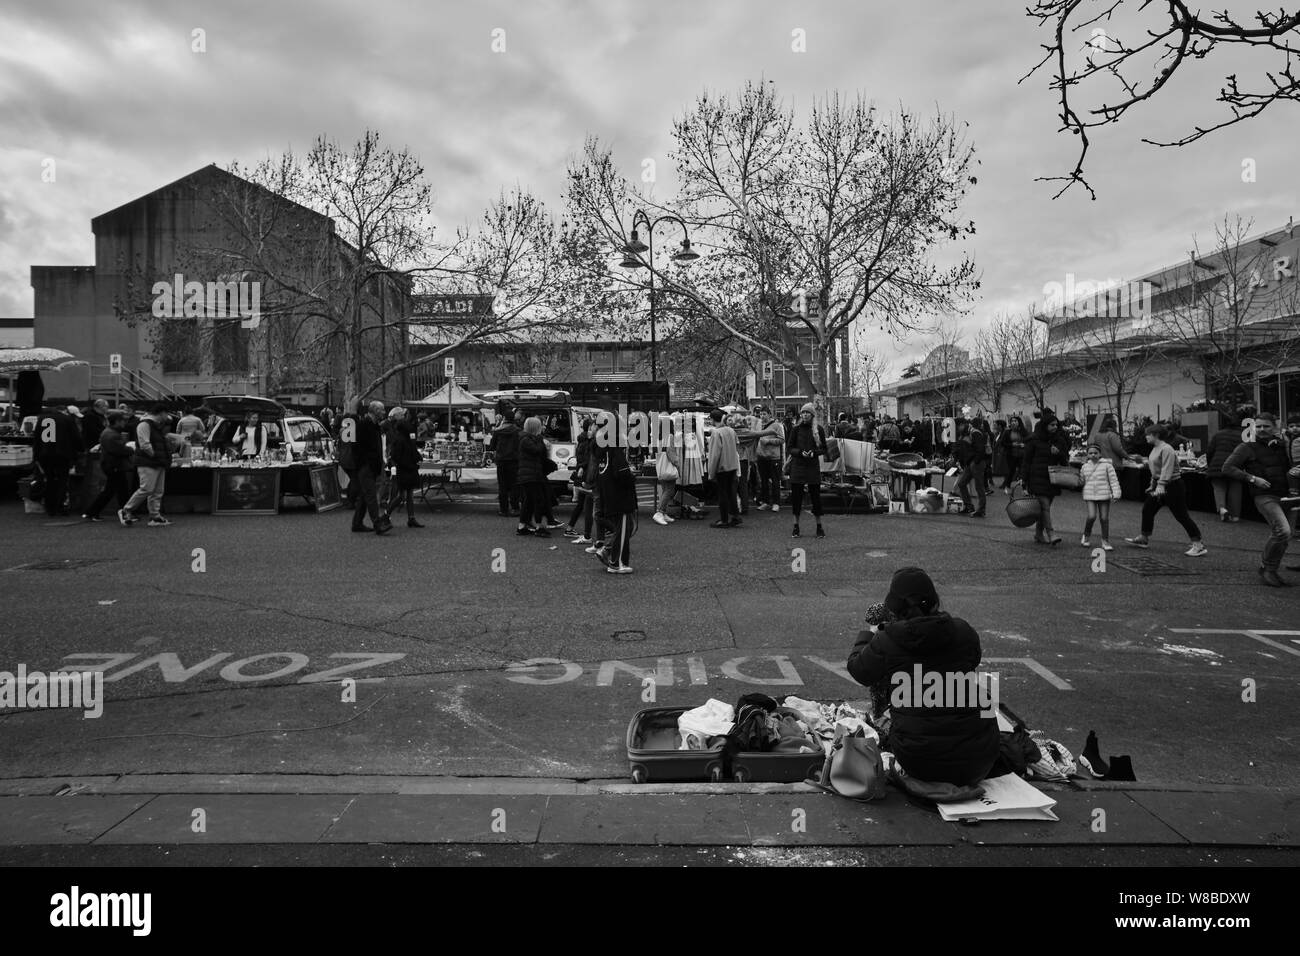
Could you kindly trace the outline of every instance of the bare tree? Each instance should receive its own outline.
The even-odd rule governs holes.
[[[1158,347],[1164,356],[1182,365],[1186,373],[1205,388],[1210,399],[1229,409],[1249,399],[1255,379],[1293,363],[1300,355],[1300,295],[1295,281],[1283,282],[1270,244],[1246,242],[1253,223],[1235,215],[1218,223],[1213,248],[1203,252],[1195,238],[1187,264],[1176,271],[1163,308],[1155,313],[1152,330],[1165,339]]]
[[[265,348],[286,368],[336,369],[350,397],[366,397],[400,374],[421,367],[470,342],[504,340],[542,329],[558,333],[582,323],[582,309],[574,308],[583,284],[569,267],[575,256],[590,253],[581,236],[557,225],[539,200],[518,187],[492,201],[476,229],[463,231],[448,243],[436,242],[432,222],[432,190],[413,154],[382,147],[378,133],[369,130],[348,150],[321,137],[303,160],[289,153],[246,169],[236,163],[199,198],[212,210],[212,222],[185,252],[195,274],[236,276],[261,286]],[[409,349],[414,296],[423,292],[477,293],[494,297],[493,309],[431,326],[422,339],[438,347],[413,356]],[[148,300],[136,299],[121,310],[131,320],[151,322]]]
[[[1020,83],[1051,63],[1051,88],[1059,94],[1061,129],[1079,137],[1080,148],[1074,169],[1064,176],[1038,177],[1043,181],[1065,181],[1054,199],[1079,182],[1094,200],[1097,196],[1082,174],[1093,128],[1118,124],[1129,110],[1148,101],[1172,82],[1174,74],[1188,62],[1203,60],[1218,47],[1245,47],[1253,53],[1274,53],[1278,64],[1245,90],[1235,73],[1226,76],[1215,101],[1227,106],[1227,116],[1209,125],[1194,124],[1194,131],[1168,143],[1145,138],[1143,142],[1166,147],[1180,147],[1218,130],[1252,118],[1277,101],[1300,101],[1300,82],[1293,71],[1293,57],[1300,53],[1300,11],[1255,11],[1248,19],[1231,16],[1226,10],[1204,17],[1182,0],[1038,0],[1025,12],[1053,33],[1051,42],[1042,44],[1045,54]],[[1076,95],[1086,90],[1098,90],[1099,105],[1092,108],[1078,106]],[[1120,26],[1115,23],[1117,14],[1129,14],[1131,22]],[[1111,83],[1108,93],[1102,82]]]
[[[883,383],[894,377],[894,362],[886,352],[878,347],[872,347],[867,341],[862,329],[858,329],[854,341],[854,348],[851,364],[850,385],[854,394],[860,394],[865,397],[868,408],[874,409],[876,403],[872,396],[883,390]]]
[[[1008,314],[998,314],[991,323],[977,333],[974,340],[969,373],[972,385],[982,407],[995,414],[1002,411],[1003,399],[1013,372],[1023,330],[1020,322]]]
[[[1010,368],[1012,385],[1007,390],[1042,409],[1046,404],[1046,392],[1063,379],[1073,374],[1073,369],[1061,361],[1059,344],[1053,342],[1048,325],[1034,318],[1032,310],[1024,315],[1015,317],[1011,325],[1013,335]]]
[[[674,127],[681,196],[671,207],[634,194],[616,173],[608,151],[591,142],[571,174],[571,195],[587,220],[598,223],[615,248],[628,241],[632,203],[679,214],[689,225],[692,243],[709,254],[685,272],[652,263],[657,288],[676,299],[675,309],[708,318],[748,347],[789,367],[817,402],[829,389],[834,369],[833,346],[858,319],[897,333],[916,327],[924,314],[955,309],[978,284],[968,257],[949,269],[934,265],[940,245],[973,234],[973,224],[957,221],[958,206],[971,182],[972,153],[949,120],[939,117],[927,124],[907,112],[886,120],[860,100],[848,104],[834,94],[812,108],[806,131],[797,131],[793,112],[782,104],[770,83],[750,83],[735,98],[704,94]],[[800,357],[800,333],[814,344],[811,363]],[[739,301],[757,292],[762,309],[741,309]]]

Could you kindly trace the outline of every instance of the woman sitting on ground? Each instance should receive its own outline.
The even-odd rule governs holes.
[[[893,674],[905,674],[907,682],[915,681],[915,664],[923,674],[937,673],[948,687],[948,674],[958,675],[959,686],[971,687],[963,676],[977,670],[982,655],[979,636],[967,622],[941,611],[939,597],[929,576],[921,568],[907,567],[895,572],[884,605],[893,619],[874,631],[862,630],[847,662],[847,669],[858,682],[873,689],[873,697],[906,688],[908,700],[917,701],[922,688],[908,688],[906,683],[894,687]],[[883,744],[907,774],[922,781],[966,786],[986,778],[999,754],[1000,736],[995,715],[984,716],[978,701],[969,699],[969,690],[965,701],[939,700],[941,706],[890,706],[891,725]]]

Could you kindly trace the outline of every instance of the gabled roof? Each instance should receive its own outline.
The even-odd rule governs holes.
[[[139,205],[174,191],[191,190],[201,194],[205,188],[237,182],[261,190],[302,211],[329,221],[328,217],[277,194],[219,167],[214,163],[194,171],[174,181],[92,218],[91,223],[93,232],[97,232],[99,222],[119,217],[133,210]]]

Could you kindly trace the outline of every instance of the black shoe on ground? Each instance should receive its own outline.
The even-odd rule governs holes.
[[[507,511],[502,511],[498,511],[499,516],[506,517],[510,517],[514,513]]]
[[[351,529],[352,533],[364,533],[369,532],[373,530],[371,527],[363,525],[361,526],[357,526],[353,525]]]
[[[1079,761],[1088,772],[1096,779],[1104,779],[1109,772],[1109,766],[1101,757],[1095,731],[1089,730],[1085,746],[1079,756]]]
[[[730,522],[730,527],[739,527],[742,523],[742,519],[739,517],[733,517]]]
[[[709,527],[718,529],[727,528],[732,526],[729,522],[725,522],[721,520],[718,520],[711,523]]]
[[[815,537],[820,538],[825,538],[826,534],[821,524],[818,524],[816,527]]]
[[[393,529],[393,525],[387,521],[382,524],[376,526],[374,530],[376,534],[383,535],[389,532]]]
[[[423,528],[424,525],[413,518],[408,518],[407,527],[412,528]]]
[[[1281,579],[1276,570],[1265,568],[1261,566],[1258,570],[1258,574],[1266,585],[1273,587],[1292,587],[1291,583]]]
[[[974,511],[970,512],[970,517],[978,518],[982,518],[986,517],[985,511],[981,510],[979,511]]]
[[[527,526],[519,526],[516,530],[516,534],[522,536],[534,535],[534,528]]]
[[[801,535],[799,525],[795,524],[793,527],[791,537],[800,537]]]
[[[536,537],[551,537],[552,533],[546,525],[539,526],[533,533]]]
[[[103,520],[99,515],[95,515],[83,514],[82,516],[83,520],[94,522],[99,522]]]

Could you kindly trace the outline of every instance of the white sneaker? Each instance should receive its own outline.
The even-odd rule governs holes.
[[[1194,542],[1185,554],[1187,556],[1202,556],[1208,553],[1208,550],[1202,542]]]
[[[676,519],[664,512],[664,516],[668,523],[673,523]]]
[[[659,525],[666,526],[668,522],[665,515],[661,512],[657,512],[652,516],[652,520]]]
[[[1082,547],[1090,547],[1090,540],[1088,536],[1084,535],[1081,538],[1080,543]]]
[[[1106,540],[1102,540],[1101,546],[1103,550],[1108,552],[1114,550],[1113,546]]]
[[[622,565],[621,564],[616,566],[613,565],[607,566],[606,571],[613,574],[628,574],[633,573],[633,567]]]
[[[769,506],[765,503],[761,503],[757,506],[757,510],[768,510]]]
[[[572,539],[571,543],[575,545],[590,545],[594,543],[593,539],[586,537],[580,537]]]
[[[780,512],[780,508],[778,504],[773,504],[770,510],[774,513]]]
[[[584,549],[585,553],[592,554],[598,554],[601,550],[600,546],[594,542],[590,546]]]

